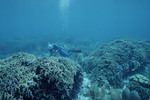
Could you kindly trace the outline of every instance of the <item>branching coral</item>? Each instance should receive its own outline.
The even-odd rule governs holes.
[[[46,89],[45,91],[48,93],[52,93],[55,98],[61,99],[62,95],[64,96],[64,100],[67,97],[74,97],[73,89],[75,85],[74,84],[78,85],[79,81],[78,83],[75,83],[75,76],[81,73],[78,73],[79,69],[80,71],[80,66],[78,64],[74,63],[70,60],[66,58],[57,58],[53,57],[51,58],[47,58],[43,59],[41,58],[37,59],[37,63],[36,64],[37,68],[36,71],[37,77],[34,78],[35,81],[39,84],[41,88]],[[43,83],[40,82],[43,81]],[[52,90],[54,91],[51,91]]]
[[[21,52],[19,53],[14,55],[6,59],[0,60],[0,92],[4,91],[4,95],[1,97],[3,97],[7,94],[12,96],[15,99],[34,100],[38,100],[45,99],[49,100],[53,98],[58,100],[63,99],[68,99],[72,98],[76,95],[75,91],[78,89],[80,81],[81,81],[81,66],[71,60],[66,58],[57,58],[55,57],[51,58],[41,57],[37,57]]]
[[[142,42],[134,42],[123,40],[116,40],[106,44],[102,45],[100,48],[93,52],[90,56],[86,58],[83,65],[86,72],[91,73],[93,77],[92,79],[95,79],[98,83],[100,85],[106,80],[108,81],[111,86],[118,88],[123,86],[122,82],[121,84],[123,78],[127,78],[129,76],[133,75],[133,74],[143,70],[146,65],[149,64],[149,59],[150,57],[147,55],[149,55],[150,47],[150,43],[148,42],[140,41]]]

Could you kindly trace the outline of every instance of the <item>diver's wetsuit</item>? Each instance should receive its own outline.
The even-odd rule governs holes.
[[[53,50],[57,50],[60,55],[64,57],[67,57],[71,55],[73,53],[70,51],[66,51],[60,47],[55,45],[52,46],[54,47]]]

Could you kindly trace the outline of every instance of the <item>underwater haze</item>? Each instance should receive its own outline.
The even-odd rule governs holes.
[[[71,36],[79,38],[85,37],[96,38],[94,39],[104,40],[121,37],[122,38],[139,38],[150,39],[150,0],[0,0],[0,35],[1,33],[0,39],[1,41],[17,38],[21,38],[33,36],[43,36],[45,35],[50,37],[56,35],[60,35],[63,39],[63,36]]]
[[[150,0],[0,0],[0,100],[150,100]]]

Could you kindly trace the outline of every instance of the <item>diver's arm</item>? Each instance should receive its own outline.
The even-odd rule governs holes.
[[[54,45],[53,44],[54,48],[52,49],[56,50],[60,50],[61,48],[61,47]]]

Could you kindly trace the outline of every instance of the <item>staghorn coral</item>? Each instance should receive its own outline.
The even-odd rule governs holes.
[[[37,77],[34,77],[34,81],[38,83],[39,87],[41,87],[43,92],[44,89],[46,89],[45,92],[46,90],[45,94],[50,93],[56,98],[59,99],[65,99],[70,98],[75,96],[74,93],[74,87],[79,87],[75,85],[80,85],[77,83],[75,83],[75,76],[81,74],[77,71],[81,68],[80,67],[78,64],[74,63],[69,59],[65,58],[59,58],[51,57],[53,58],[49,58],[41,59],[42,58],[37,59],[37,63],[36,64],[37,68],[36,71]],[[37,94],[41,92],[38,89]],[[42,83],[40,82],[43,81]]]
[[[33,81],[32,77],[34,76],[32,69],[32,67],[28,67],[29,65],[32,66],[32,64],[35,60],[36,58],[35,56],[23,53],[19,53],[15,55],[3,60],[0,60],[0,89],[1,89],[0,91],[4,91],[8,94],[13,95],[15,97],[16,92],[19,88],[20,90],[20,85],[26,85],[29,83],[27,82]]]
[[[16,99],[11,95],[6,92],[0,92],[0,100],[18,100]]]
[[[71,97],[75,97],[77,89],[79,86],[81,79],[81,70],[80,65],[79,65],[71,60],[66,58],[58,58],[54,57],[52,58],[40,57],[36,57],[32,55],[21,52],[20,52],[6,59],[0,60],[0,93],[4,94],[0,97],[7,98],[6,93],[9,97],[12,96],[11,98],[22,100],[40,100],[44,99],[49,100],[71,99]]]

